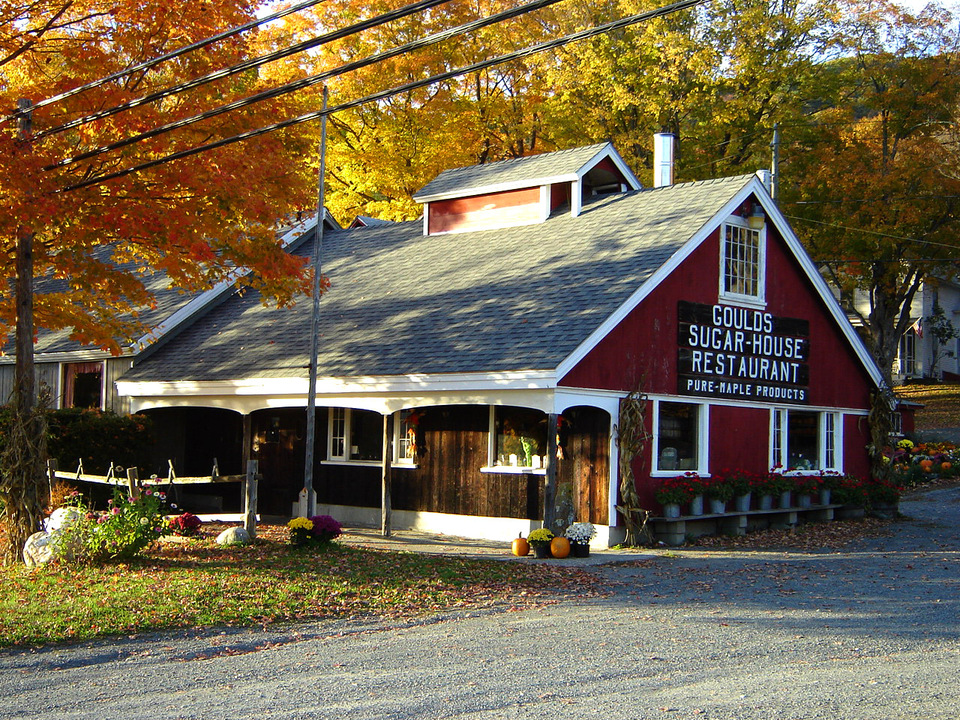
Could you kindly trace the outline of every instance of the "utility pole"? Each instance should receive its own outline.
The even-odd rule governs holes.
[[[32,413],[35,395],[35,383],[33,341],[34,330],[33,323],[33,244],[34,230],[25,224],[22,217],[17,232],[15,301],[16,305],[14,403],[21,416],[25,418]],[[17,103],[19,114],[19,142],[23,152],[29,152],[29,145],[32,132],[32,104],[30,100],[20,99]]]
[[[779,123],[774,123],[773,130],[773,137],[771,143],[772,156],[771,163],[771,196],[776,204],[779,200],[779,182],[780,178],[779,165],[779,156],[780,140]]]
[[[328,89],[324,85],[322,102],[320,161],[318,185],[318,203],[313,260],[314,275],[313,282],[313,301],[310,328],[310,359],[309,369],[304,480],[304,485],[300,499],[300,510],[306,518],[316,514],[316,492],[313,485],[313,474],[315,459],[316,425],[316,388],[318,372],[319,335],[322,247],[324,229],[325,201],[325,173],[327,122]]]

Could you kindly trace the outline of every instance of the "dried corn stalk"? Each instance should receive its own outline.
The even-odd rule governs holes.
[[[46,449],[46,425],[45,414],[48,398],[42,392],[39,402],[25,413],[19,411],[19,400],[15,397],[10,429],[0,460],[0,514],[6,530],[6,541],[3,551],[4,565],[19,562],[21,550],[29,536],[40,529],[45,509],[50,499],[48,483],[45,470]]]
[[[642,455],[651,437],[646,429],[645,416],[648,397],[638,388],[620,402],[619,421],[614,427],[619,455],[620,497],[621,503],[615,507],[623,518],[626,526],[626,535],[625,544],[633,546],[651,543],[647,522],[651,513],[641,506],[632,466],[634,459]]]

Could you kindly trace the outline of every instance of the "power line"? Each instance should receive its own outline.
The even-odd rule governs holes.
[[[781,202],[782,205],[817,205],[850,203],[855,204],[877,202],[887,200],[896,200],[919,199],[925,200],[944,199],[960,199],[960,195],[896,195],[884,197],[860,199],[846,199],[830,200],[808,201],[799,201]]]
[[[63,188],[60,192],[72,191],[99,184],[173,161],[317,119],[323,116],[350,109],[381,100],[439,82],[546,51],[558,48],[571,43],[699,5],[707,0],[681,0],[667,6],[626,17],[509,53],[373,94],[323,110],[313,112],[275,124],[229,137],[218,141],[175,153],[117,172],[95,177]]]
[[[101,86],[109,82],[120,79],[137,72],[149,69],[157,65],[192,51],[206,47],[217,42],[234,36],[258,26],[300,11],[325,1],[326,0],[307,0],[307,1],[273,13],[188,45],[160,56],[70,90],[40,101],[33,105],[33,109],[44,107],[81,93]],[[21,116],[22,110],[5,117],[1,121],[6,121]]]
[[[445,30],[380,53],[337,67],[319,74],[297,80],[193,116],[169,123],[151,130],[65,159],[45,167],[45,170],[68,166],[123,147],[235,110],[325,82],[331,78],[429,46],[460,35],[558,3],[563,0],[535,0],[526,4]]]
[[[35,134],[34,140],[39,140],[45,137],[123,112],[239,73],[319,46],[430,8],[449,2],[451,0],[421,0],[400,8],[325,34],[283,49],[254,58],[142,97],[68,122],[50,129]]]
[[[941,243],[891,234],[867,229],[847,226],[810,219],[797,216],[784,215],[787,219],[810,223],[867,234],[914,243],[940,247],[956,251],[960,250],[960,246]]]

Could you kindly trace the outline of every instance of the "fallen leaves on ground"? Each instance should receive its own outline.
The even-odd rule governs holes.
[[[896,520],[872,518],[853,520],[842,520],[827,522],[803,524],[791,529],[781,530],[762,530],[749,533],[743,536],[704,536],[693,542],[696,547],[750,549],[792,549],[806,551],[813,551],[825,549],[837,549],[867,538],[888,536],[895,530]]]

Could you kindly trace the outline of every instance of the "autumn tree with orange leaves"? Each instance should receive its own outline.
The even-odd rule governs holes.
[[[252,94],[264,86],[256,68],[92,122],[75,122],[258,54],[258,32],[251,31],[34,110],[30,129],[12,115],[20,100],[39,102],[252,20],[256,6],[242,0],[219,2],[148,1],[119,3],[96,0],[44,0],[29,2],[0,2],[0,149],[0,242],[5,260],[0,270],[0,340],[10,341],[15,322],[15,282],[18,239],[32,239],[32,275],[44,281],[32,304],[35,328],[69,331],[73,339],[118,352],[123,343],[145,332],[137,312],[153,303],[148,283],[161,273],[171,285],[188,290],[205,289],[239,268],[247,269],[238,282],[254,286],[279,303],[288,303],[311,286],[304,261],[284,252],[276,236],[277,222],[292,211],[314,208],[316,180],[298,159],[316,151],[300,134],[278,132],[104,182],[84,183],[176,152],[268,124],[288,114],[290,99],[264,102],[78,162],[69,160],[113,142]],[[27,437],[6,458],[0,486],[13,558],[38,521],[44,499],[35,486],[42,469],[40,442],[27,417]]]
[[[812,110],[809,124],[785,127],[783,206],[806,246],[836,286],[852,299],[856,290],[868,299],[865,307],[850,302],[848,308],[859,315],[877,364],[889,383],[900,339],[917,318],[911,318],[911,303],[923,284],[939,276],[955,277],[960,250],[960,179],[950,137],[960,118],[960,41],[949,13],[931,8],[916,17],[887,2],[848,2],[846,12],[833,37],[840,56],[826,65],[816,88],[808,88]]]

